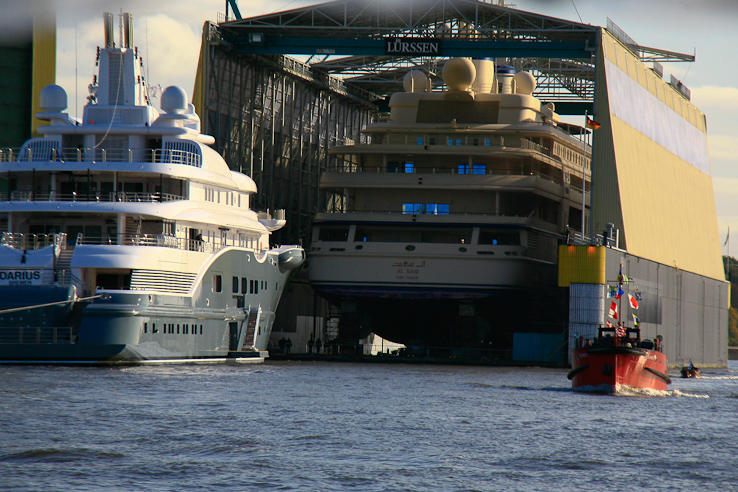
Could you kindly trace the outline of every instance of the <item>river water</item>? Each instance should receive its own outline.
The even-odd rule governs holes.
[[[0,367],[0,490],[7,491],[458,491],[738,491],[738,364],[733,360],[728,369],[704,371],[704,380],[675,379],[666,397],[626,397],[574,393],[563,369],[308,362],[270,362],[254,366],[155,366],[124,368],[59,367]]]

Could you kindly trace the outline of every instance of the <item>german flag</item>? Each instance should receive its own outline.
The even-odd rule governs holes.
[[[603,126],[599,123],[595,121],[588,116],[586,116],[586,127],[590,129],[596,130]]]

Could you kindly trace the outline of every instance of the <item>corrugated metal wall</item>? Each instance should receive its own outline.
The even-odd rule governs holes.
[[[593,168],[593,232],[604,231],[608,222],[614,223],[621,233],[621,246],[631,254],[717,280],[724,280],[714,195],[707,151],[704,115],[611,35],[603,30],[598,52],[596,102],[596,117],[603,126],[595,132]]]

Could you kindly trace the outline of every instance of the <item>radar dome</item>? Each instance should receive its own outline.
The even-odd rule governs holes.
[[[52,84],[43,88],[40,94],[40,108],[43,112],[54,113],[59,113],[67,109],[68,105],[66,91],[60,86]]]
[[[445,64],[443,70],[443,79],[449,89],[453,91],[467,91],[474,81],[476,77],[476,69],[472,61],[466,58],[451,58]]]
[[[426,75],[422,72],[418,70],[412,70],[405,74],[403,81],[403,86],[406,92],[423,92],[427,90],[428,83],[428,79]]]
[[[513,76],[516,86],[516,92],[519,94],[523,94],[532,95],[533,92],[536,86],[536,81],[532,74],[528,72],[518,72]]]
[[[169,86],[163,91],[161,98],[161,109],[166,113],[183,114],[188,108],[188,100],[186,92],[181,87],[175,86]]]

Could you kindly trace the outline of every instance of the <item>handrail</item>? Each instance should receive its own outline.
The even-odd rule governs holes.
[[[2,148],[0,152],[0,162],[88,162],[92,163],[101,162],[136,162],[181,164],[196,167],[202,167],[202,156],[198,153],[181,150],[169,149],[120,149],[86,148],[35,149],[31,148]]]
[[[462,176],[479,176],[483,175],[502,176],[531,176],[541,178],[558,185],[562,184],[563,180],[562,176],[553,176],[537,171],[533,171],[506,169],[484,169],[484,173],[479,169],[470,168],[469,172],[461,173],[458,172],[458,166],[430,167],[414,167],[412,173],[406,173],[402,169],[392,170],[382,166],[368,166],[344,165],[336,164],[328,168],[328,172],[347,173],[384,173],[404,175],[427,174],[452,174]]]
[[[131,202],[160,203],[179,200],[186,200],[184,196],[167,193],[163,193],[157,192],[153,193],[131,192],[110,192],[90,191],[89,193],[81,192],[70,192],[64,193],[57,191],[47,191],[15,190],[11,192],[0,192],[0,201],[21,202],[53,202],[57,201],[68,202]]]

